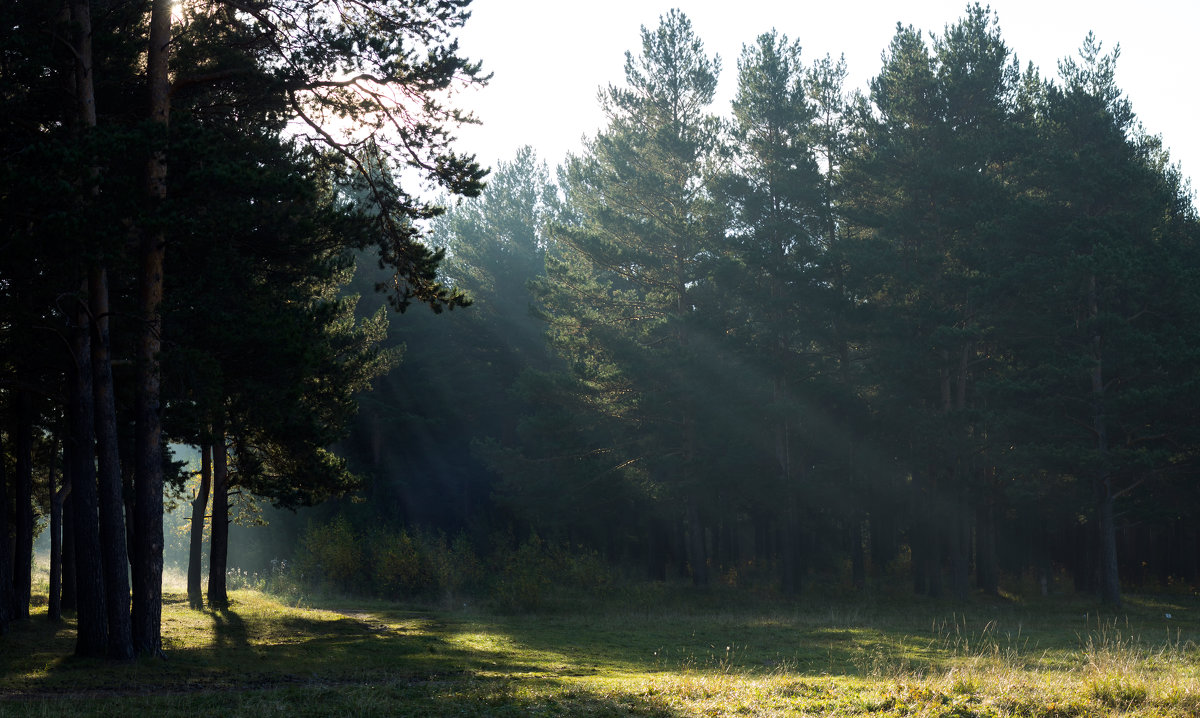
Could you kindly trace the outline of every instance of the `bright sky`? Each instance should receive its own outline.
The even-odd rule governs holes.
[[[849,71],[848,88],[866,91],[899,22],[938,33],[965,13],[966,0],[819,0],[607,0],[603,3],[572,0],[473,0],[471,20],[459,35],[462,52],[495,74],[490,86],[463,98],[485,125],[461,129],[461,148],[475,153],[485,165],[512,158],[517,147],[529,143],[552,168],[569,152],[581,149],[580,136],[593,134],[604,122],[597,103],[597,88],[622,83],[625,51],[640,52],[640,26],[656,27],[660,16],[675,6],[688,16],[710,55],[717,52],[723,64],[715,112],[726,114],[736,86],[736,63],[742,47],[773,27],[801,43],[805,60],[845,54]],[[1106,50],[1120,44],[1117,80],[1148,132],[1160,135],[1187,177],[1200,178],[1200,134],[1197,130],[1195,76],[1200,67],[1194,45],[1196,28],[1200,28],[1200,3],[1193,0],[1142,0],[1136,3],[1107,0],[991,0],[990,5],[997,12],[1003,39],[1024,65],[1032,61],[1046,77],[1057,77],[1057,60],[1075,54],[1088,30],[1094,31]]]

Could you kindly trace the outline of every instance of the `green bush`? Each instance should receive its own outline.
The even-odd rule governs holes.
[[[344,516],[339,515],[326,524],[309,524],[299,543],[297,563],[305,579],[312,585],[326,590],[357,592],[364,588],[364,553],[360,537]]]
[[[541,607],[547,591],[556,572],[556,563],[538,535],[533,533],[526,541],[512,548],[509,541],[496,541],[493,559],[495,567],[491,599],[496,609],[512,612],[532,611]]]
[[[426,562],[434,586],[445,602],[449,603],[464,592],[474,592],[483,584],[484,572],[483,567],[471,543],[465,535],[459,534],[449,543],[443,533],[417,533],[417,540]]]
[[[356,530],[344,516],[339,515],[325,524],[310,524],[300,540],[296,563],[305,582],[312,587],[324,590],[370,595],[388,599],[409,598],[427,595],[439,595],[448,601],[461,592],[475,590],[482,585],[483,569],[469,540],[461,535],[449,543],[444,535],[376,527],[363,532]]]
[[[310,524],[301,538],[295,563],[305,584],[317,589],[394,599],[436,596],[449,604],[464,595],[485,596],[497,610],[515,612],[543,609],[553,593],[583,592],[593,596],[610,591],[613,581],[611,570],[599,554],[547,543],[535,534],[518,544],[509,534],[496,537],[487,561],[482,561],[469,540],[462,534],[449,541],[444,534],[375,527],[364,532],[356,530],[341,514],[325,524]]]
[[[494,576],[490,596],[495,607],[500,610],[514,612],[532,611],[546,607],[548,600],[554,595],[584,592],[592,596],[606,593],[613,587],[613,576],[610,568],[598,553],[583,551],[572,552],[568,547],[546,543],[535,533],[513,549],[511,539],[495,541],[492,560]]]
[[[366,569],[371,577],[371,593],[389,598],[414,595],[430,590],[433,581],[417,545],[405,530],[396,533],[381,529],[373,529],[365,538]]]

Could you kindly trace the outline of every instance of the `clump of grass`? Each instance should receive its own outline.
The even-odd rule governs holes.
[[[301,580],[300,576],[286,560],[274,559],[270,563],[270,569],[262,573],[246,571],[238,567],[230,567],[227,572],[227,589],[231,591],[236,590],[246,590],[257,591],[270,595],[286,605],[296,607],[308,606],[310,603],[307,588]]]

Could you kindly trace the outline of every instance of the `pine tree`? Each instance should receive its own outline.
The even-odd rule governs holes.
[[[742,457],[751,477],[760,477],[761,486],[742,485],[737,492],[743,497],[753,496],[753,514],[775,517],[784,533],[781,578],[785,593],[798,591],[802,557],[804,518],[812,514],[802,504],[803,484],[814,481],[804,468],[815,464],[818,441],[805,441],[807,431],[828,429],[824,421],[817,427],[806,426],[802,409],[806,383],[821,372],[818,348],[826,338],[821,279],[825,179],[821,175],[812,143],[816,109],[809,100],[799,44],[773,32],[760,36],[755,44],[744,47],[739,63],[739,86],[733,105],[733,160],[728,174],[720,183],[720,195],[730,209],[731,240],[729,268],[719,273],[726,336],[734,337],[741,362],[752,369],[729,397],[740,420],[719,424],[725,432],[738,425],[759,427],[746,438],[762,452],[758,458]]]
[[[589,143],[587,155],[571,159],[566,174],[566,197],[574,222],[557,226],[551,236],[562,252],[550,261],[541,301],[551,319],[553,346],[602,399],[596,409],[610,418],[614,429],[610,468],[614,473],[635,466],[674,504],[687,528],[687,555],[694,582],[708,582],[703,511],[714,495],[703,465],[696,425],[701,418],[703,338],[698,331],[696,292],[705,280],[718,236],[704,174],[718,143],[718,124],[708,109],[715,91],[720,62],[708,56],[685,14],[672,10],[655,30],[642,29],[642,54],[626,53],[625,86],[610,86],[600,98],[609,125]]]
[[[1067,510],[1090,517],[1096,571],[1094,584],[1105,603],[1121,605],[1115,502],[1144,484],[1162,488],[1194,444],[1189,422],[1178,411],[1195,389],[1195,379],[1178,368],[1191,364],[1194,305],[1189,260],[1195,253],[1194,214],[1176,176],[1164,162],[1158,141],[1142,134],[1129,103],[1114,82],[1117,51],[1104,55],[1100,43],[1088,35],[1077,59],[1060,63],[1061,84],[1042,85],[1032,116],[1043,152],[1029,168],[1036,221],[1027,236],[1038,244],[1018,293],[1018,331],[1012,336],[1014,371],[1006,388],[1025,403],[1020,414],[1027,423],[1024,446],[1035,461],[1052,474],[1075,501]],[[1075,569],[1090,576],[1094,566],[1081,565]]]
[[[993,308],[982,300],[983,278],[992,270],[995,218],[1006,213],[1003,168],[1012,149],[1005,139],[1018,76],[991,12],[974,5],[963,19],[934,39],[932,49],[914,28],[898,27],[881,72],[872,82],[872,100],[879,114],[862,113],[863,141],[850,173],[857,186],[852,204],[854,220],[873,231],[869,240],[887,260],[878,266],[874,304],[886,308],[888,333],[879,335],[877,371],[886,376],[888,411],[909,455],[914,507],[911,534],[915,588],[934,594],[941,592],[942,547],[949,549],[953,593],[962,600],[967,595],[973,507],[983,469],[976,459],[985,430],[978,424],[975,382],[986,371],[988,314]]]

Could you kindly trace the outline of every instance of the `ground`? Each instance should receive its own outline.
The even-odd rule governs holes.
[[[1131,597],[1121,612],[1107,612],[1087,598],[977,599],[964,605],[914,599],[786,600],[715,590],[698,595],[681,587],[649,586],[557,604],[537,614],[502,615],[444,599],[434,605],[327,601],[293,606],[257,591],[234,591],[230,610],[193,611],[182,594],[168,593],[164,610],[165,658],[124,663],[74,659],[72,623],[50,624],[42,607],[0,639],[0,716],[120,715],[320,716],[473,715],[713,716],[720,715],[965,716],[1196,716],[1200,711],[1200,600],[1193,596]]]

